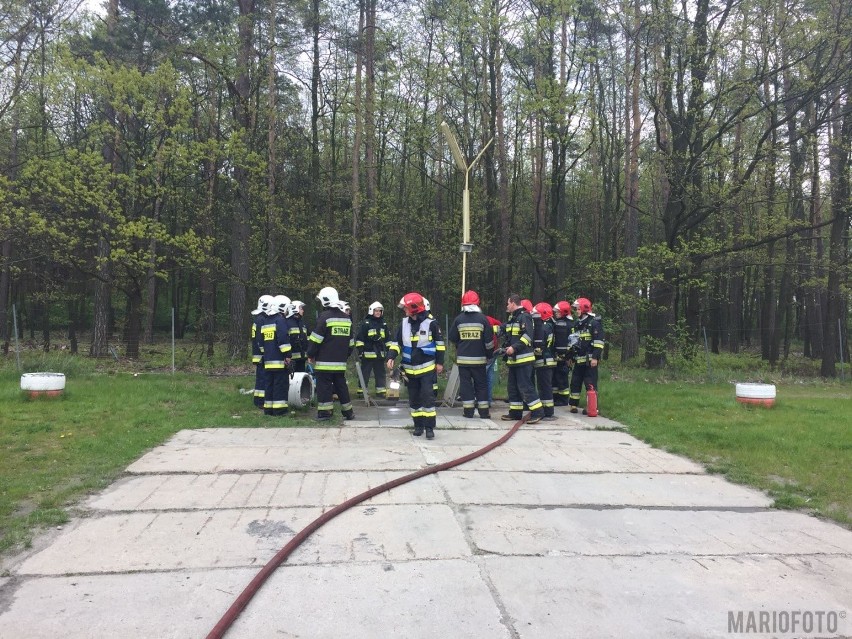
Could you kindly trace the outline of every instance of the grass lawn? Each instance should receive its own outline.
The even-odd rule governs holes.
[[[61,524],[68,519],[66,507],[85,495],[109,485],[127,466],[147,450],[160,444],[179,430],[206,427],[269,427],[313,425],[314,410],[301,409],[296,417],[266,417],[253,407],[251,396],[239,394],[239,388],[253,388],[253,376],[209,376],[196,374],[130,373],[101,374],[97,373],[67,374],[66,392],[60,397],[30,399],[20,391],[20,374],[7,370],[0,373],[0,546],[0,552],[28,546],[34,528]]]
[[[773,408],[742,405],[735,401],[733,383],[707,384],[678,382],[658,383],[611,380],[602,384],[601,411],[607,416],[627,425],[630,433],[656,447],[691,458],[704,464],[710,472],[719,473],[734,482],[752,485],[768,491],[778,508],[801,508],[852,527],[852,390],[849,385],[817,383],[776,383],[777,397]]]
[[[28,399],[19,389],[20,374],[7,362],[0,375],[0,553],[26,548],[38,528],[60,525],[69,518],[68,509],[86,495],[109,485],[131,462],[181,429],[208,427],[286,427],[315,426],[313,409],[301,409],[296,417],[274,418],[264,417],[238,389],[253,387],[252,374],[209,375],[204,372],[169,374],[137,367],[135,371],[105,372],[82,359],[66,358],[61,361],[40,361],[24,370],[52,370],[66,373],[68,384],[63,397]],[[852,387],[847,383],[775,381],[779,396],[773,409],[737,405],[732,384],[671,380],[607,363],[603,366],[600,401],[602,414],[627,425],[630,433],[655,446],[695,459],[732,480],[768,490],[781,508],[801,508],[852,526]],[[505,396],[505,370],[501,370],[502,381],[494,396]],[[733,373],[740,381],[765,381]]]

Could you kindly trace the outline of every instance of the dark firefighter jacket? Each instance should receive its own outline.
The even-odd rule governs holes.
[[[494,348],[493,329],[487,318],[483,313],[475,311],[466,311],[459,314],[455,319],[449,331],[449,341],[456,345],[456,363],[460,366],[469,366],[486,365],[488,360],[492,357]]]
[[[343,311],[337,308],[332,308],[324,311],[319,315],[316,326],[309,337],[307,353],[308,357],[315,360],[314,369],[318,371],[331,372],[345,372],[348,358],[354,345],[354,340],[352,334],[351,318]]]
[[[371,314],[361,323],[355,343],[355,347],[361,352],[361,356],[366,359],[373,359],[377,358],[384,359],[387,349],[389,341],[388,332],[388,325],[383,317],[377,318]]]
[[[511,346],[514,354],[506,357],[507,365],[512,366],[533,363],[535,358],[532,347],[533,323],[531,316],[524,309],[519,308],[512,313],[503,327],[502,333],[504,337],[503,347],[507,348]]]

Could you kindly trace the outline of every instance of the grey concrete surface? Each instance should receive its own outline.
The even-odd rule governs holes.
[[[510,441],[480,459],[394,489],[350,509],[315,533],[273,574],[229,632],[228,637],[476,638],[717,637],[852,637],[852,531],[800,513],[773,510],[768,496],[705,473],[701,466],[638,442],[614,422],[558,412],[559,420],[523,427]],[[38,539],[32,551],[5,561],[0,587],[0,638],[204,637],[259,569],[305,525],[346,499],[412,471],[471,453],[501,436],[512,424],[498,421],[462,418],[458,409],[441,409],[436,440],[411,437],[404,410],[355,406],[358,419],[340,428],[207,429],[182,432],[133,463],[121,479],[80,506],[81,515],[59,530]]]

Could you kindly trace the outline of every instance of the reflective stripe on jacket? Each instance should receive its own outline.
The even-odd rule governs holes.
[[[512,313],[503,328],[504,342],[504,347],[513,347],[513,354],[506,357],[507,366],[511,366],[534,363],[535,358],[532,347],[533,324],[531,316],[520,307]]]
[[[439,324],[423,312],[412,318],[405,319],[398,328],[395,341],[390,343],[388,357],[394,359],[397,355],[402,354],[402,367],[406,374],[410,376],[424,375],[435,370],[437,364],[443,365],[444,360],[445,346]]]

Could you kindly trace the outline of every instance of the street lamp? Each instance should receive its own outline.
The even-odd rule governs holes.
[[[443,121],[440,126],[450,148],[458,169],[464,173],[465,177],[463,196],[463,239],[460,249],[463,257],[461,291],[464,296],[466,285],[466,258],[468,253],[472,252],[473,245],[470,241],[470,212],[469,175],[470,171],[491,144],[493,137],[468,166],[456,139],[447,123]]]

